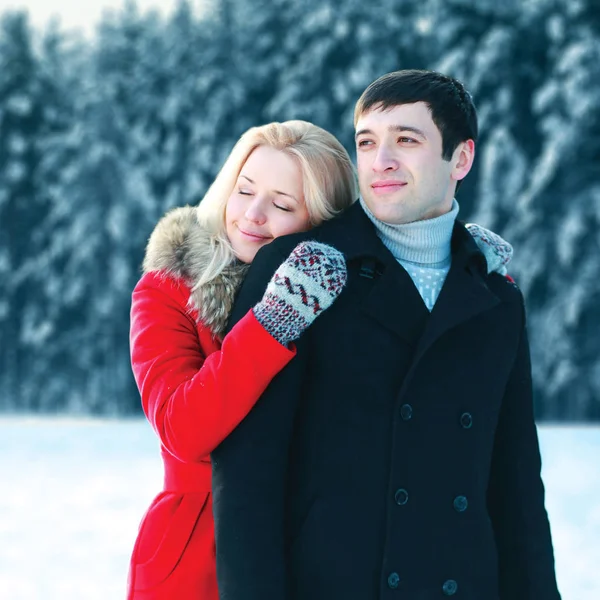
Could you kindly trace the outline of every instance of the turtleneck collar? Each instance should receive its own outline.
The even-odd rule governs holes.
[[[426,266],[432,268],[442,268],[448,266],[451,260],[451,240],[455,221],[459,211],[459,204],[454,198],[450,212],[435,218],[403,224],[392,224],[381,221],[372,213],[361,196],[360,202],[366,214],[376,227],[377,235],[398,261],[406,261],[421,266]]]

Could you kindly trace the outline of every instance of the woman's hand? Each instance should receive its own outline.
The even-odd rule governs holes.
[[[344,288],[347,278],[347,271],[344,256],[332,246],[312,241],[306,241],[297,245],[289,256],[279,267],[269,283],[262,299],[253,309],[256,318],[267,331],[278,341],[284,345],[299,338],[318,316],[332,304]]]

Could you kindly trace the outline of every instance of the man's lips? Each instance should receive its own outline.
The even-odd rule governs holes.
[[[238,229],[243,236],[250,240],[257,241],[262,241],[270,239],[268,236],[266,236],[256,233],[248,231],[245,230],[239,227],[238,228]]]
[[[383,180],[379,181],[376,181],[371,184],[371,186],[375,194],[384,194],[391,193],[397,191],[406,185],[406,183],[402,181],[396,180]]]

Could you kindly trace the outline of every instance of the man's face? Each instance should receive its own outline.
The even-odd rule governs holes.
[[[377,108],[361,115],[356,126],[357,164],[361,195],[372,213],[380,220],[394,224],[399,224],[434,218],[446,213],[451,209],[457,181],[465,176],[470,169],[474,155],[474,143],[470,140],[462,143],[456,148],[450,161],[442,159],[442,136],[432,119],[428,106],[423,101],[412,104],[398,105],[384,111]]]

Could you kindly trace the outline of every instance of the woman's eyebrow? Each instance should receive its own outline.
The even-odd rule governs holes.
[[[290,198],[296,202],[298,202],[297,198],[291,194],[281,191],[277,190],[273,190],[273,193],[280,195],[286,196]],[[245,175],[241,174],[240,177],[242,177],[252,184],[256,183],[251,179]]]
[[[282,195],[290,198],[296,202],[298,202],[298,201],[295,196],[285,192],[276,190],[273,190],[275,194],[280,195]]]

